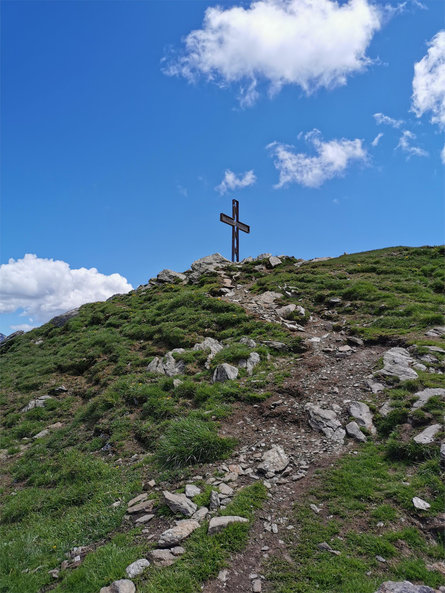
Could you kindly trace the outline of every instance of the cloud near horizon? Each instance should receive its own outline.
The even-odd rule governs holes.
[[[239,99],[242,106],[251,106],[259,97],[258,84],[264,81],[268,84],[269,95],[274,95],[285,85],[298,85],[307,95],[321,87],[329,89],[346,84],[348,76],[363,71],[372,62],[365,53],[375,33],[381,28],[385,12],[367,0],[349,0],[341,5],[333,0],[259,0],[253,2],[246,8],[239,6],[224,8],[219,6],[206,8],[202,28],[189,32],[184,41],[185,47],[182,53],[177,52],[163,60],[163,70],[167,75],[184,77],[190,82],[195,82],[201,77],[222,87],[235,83],[239,85]]]
[[[9,313],[22,310],[21,316],[31,316],[34,326],[45,322],[57,315],[89,302],[102,301],[117,293],[127,293],[133,288],[122,275],[118,274],[105,275],[98,272],[96,268],[89,268],[71,269],[68,263],[63,261],[37,257],[35,254],[25,254],[24,258],[16,260],[11,258],[7,264],[0,265],[0,313]],[[26,328],[30,330],[30,324],[25,324]]]
[[[253,170],[250,170],[243,174],[237,175],[229,169],[226,169],[224,177],[220,184],[215,187],[215,190],[219,192],[222,195],[228,191],[247,187],[254,184],[256,181],[256,177]]]
[[[318,188],[326,181],[333,178],[342,176],[352,161],[358,161],[367,162],[367,152],[360,139],[349,140],[344,138],[324,142],[319,131],[315,129],[303,136],[306,141],[313,146],[317,154],[313,156],[302,153],[296,153],[293,146],[275,142],[271,143],[267,147],[273,154],[275,167],[279,172],[279,181],[274,188],[280,188],[290,183],[295,183],[312,188]]]

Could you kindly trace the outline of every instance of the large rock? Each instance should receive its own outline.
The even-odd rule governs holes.
[[[283,297],[283,294],[281,293],[276,292],[272,291],[267,291],[260,295],[261,296],[256,297],[256,301],[260,304],[264,306],[271,306],[274,304],[275,300],[279,299]]]
[[[421,408],[433,397],[438,397],[445,398],[445,388],[428,388],[421,391],[416,392],[413,396],[418,398],[416,402],[412,405],[412,410],[415,410]]]
[[[376,592],[377,593],[436,593],[434,589],[424,585],[414,585],[408,581],[400,582],[387,581],[382,584]]]
[[[50,323],[56,327],[61,327],[65,325],[68,321],[79,314],[79,308],[77,308],[69,311],[65,313],[55,317],[50,320]]]
[[[270,256],[268,259],[268,263],[270,267],[274,268],[282,263],[282,261],[279,257],[275,256]]]
[[[337,417],[336,413],[332,410],[324,409],[319,406],[309,403],[304,406],[309,416],[309,423],[311,427],[324,433],[326,437],[340,444],[344,442],[344,438],[346,433]]]
[[[361,431],[359,425],[355,422],[350,422],[345,426],[346,432],[349,436],[355,439],[360,442],[365,442],[367,441],[366,437]]]
[[[247,373],[250,377],[253,373],[253,369],[258,365],[260,361],[260,357],[258,353],[254,352],[253,352],[249,355],[248,359],[244,359],[239,361],[239,367],[242,368],[246,368],[247,372]]]
[[[271,449],[263,453],[262,461],[258,467],[258,471],[266,474],[275,473],[280,473],[286,468],[289,463],[289,459],[284,450],[280,445],[273,445]]]
[[[186,275],[181,273],[176,272],[168,269],[163,269],[157,276],[157,281],[159,282],[168,283],[172,283],[176,281],[176,280],[183,281],[186,279]]]
[[[210,362],[214,357],[217,353],[223,349],[223,345],[217,340],[211,337],[207,337],[200,343],[198,343],[193,346],[193,350],[196,351],[202,350],[203,351],[209,351],[209,354],[207,358],[205,366],[208,368],[210,367]]]
[[[52,397],[48,395],[44,395],[32,400],[25,406],[19,411],[24,412],[26,412],[31,410],[37,407],[44,407],[46,403],[47,400],[53,399]]]
[[[174,513],[178,513],[183,515],[187,517],[191,517],[195,513],[198,508],[196,504],[192,501],[184,494],[174,494],[167,491],[163,491],[164,500],[167,505]]]
[[[221,531],[226,528],[229,524],[238,523],[247,523],[248,519],[238,516],[222,516],[220,517],[215,517],[210,520],[208,530],[208,534],[212,535]]]
[[[368,405],[362,402],[352,401],[349,405],[348,410],[350,414],[356,421],[358,425],[365,428],[373,434],[376,434],[376,429],[373,423],[373,417]]]
[[[130,564],[126,569],[126,574],[130,579],[135,577],[141,574],[150,566],[150,562],[144,558],[143,559],[139,559]]]
[[[196,520],[190,519],[186,519],[188,520],[178,521],[176,526],[163,532],[160,537],[158,541],[159,547],[164,548],[170,548],[179,544],[193,533],[200,525]]]
[[[99,593],[135,593],[136,589],[134,583],[130,580],[126,579],[122,579],[113,582],[110,586],[101,588]]]
[[[186,351],[181,348],[176,348],[164,356],[163,360],[164,374],[170,377],[178,375],[183,374],[185,369],[185,362],[182,360],[176,360],[173,355],[176,353],[183,353]]]
[[[295,304],[288,304],[288,305],[281,307],[276,310],[276,313],[281,317],[285,319],[288,319],[296,309],[297,308]]]
[[[429,337],[436,338],[445,335],[445,326],[437,326],[427,331],[425,335]]]
[[[224,363],[218,366],[217,366],[214,372],[212,379],[213,383],[220,382],[224,382],[228,380],[235,380],[238,376],[238,369],[235,367],[226,363]]]
[[[191,265],[192,272],[190,273],[189,278],[192,282],[197,281],[201,275],[211,272],[213,272],[228,265],[232,265],[232,261],[228,260],[218,253],[213,254],[194,261]]]
[[[410,367],[415,362],[406,349],[399,347],[393,347],[383,354],[383,368],[375,373],[376,376],[393,376],[398,377],[400,381],[403,381],[411,379],[416,379],[418,376],[417,372]]]
[[[171,551],[167,549],[157,549],[150,551],[149,556],[156,566],[164,567],[172,565],[177,559]]]
[[[184,361],[175,359],[174,354],[177,353],[183,353],[186,351],[181,348],[177,348],[167,353],[161,360],[159,357],[154,357],[153,359],[146,368],[147,372],[163,375],[166,375],[170,377],[183,374],[185,369],[185,365]]]
[[[414,437],[414,441],[419,444],[429,444],[434,442],[436,434],[442,429],[442,424],[434,424],[424,429],[421,433]]]

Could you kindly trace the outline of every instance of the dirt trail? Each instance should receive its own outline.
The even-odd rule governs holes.
[[[282,359],[280,366],[290,374],[280,387],[270,383],[264,390],[274,393],[271,398],[259,405],[237,404],[233,414],[222,426],[222,432],[237,438],[240,444],[238,450],[229,463],[255,464],[272,445],[281,445],[291,462],[284,472],[266,481],[269,487],[269,498],[258,515],[250,533],[248,546],[241,552],[232,557],[226,571],[214,580],[207,582],[203,589],[204,593],[245,593],[253,590],[254,575],[263,575],[262,562],[272,554],[280,553],[287,557],[285,538],[286,530],[294,527],[288,524],[287,516],[294,503],[302,499],[311,487],[314,472],[331,464],[337,457],[357,448],[357,443],[346,437],[343,444],[339,444],[309,426],[304,405],[309,402],[334,411],[344,426],[349,416],[347,406],[351,400],[368,401],[374,397],[367,382],[375,364],[386,348],[379,346],[352,345],[347,349],[347,336],[333,331],[331,323],[312,317],[302,334],[310,348],[300,359]],[[264,305],[244,287],[237,287],[225,296],[226,300],[240,304],[250,312],[266,320],[286,324],[276,312],[276,306]],[[238,486],[253,482],[251,477],[240,476]],[[267,591],[267,585],[263,580],[262,591]]]

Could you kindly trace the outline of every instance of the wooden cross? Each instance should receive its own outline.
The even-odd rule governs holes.
[[[232,218],[222,213],[220,215],[220,221],[230,225],[232,228],[232,262],[239,262],[239,229],[246,233],[250,233],[250,226],[247,225],[239,221],[239,202],[233,198],[232,203]]]

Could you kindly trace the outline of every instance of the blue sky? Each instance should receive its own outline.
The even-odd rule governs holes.
[[[133,2],[6,0],[1,3],[2,63],[2,240],[0,278],[0,332],[7,334],[17,328],[36,325],[82,301],[94,300],[141,285],[164,267],[182,271],[196,258],[218,251],[230,258],[230,229],[218,221],[220,211],[230,213],[232,196],[240,200],[240,219],[251,225],[251,234],[241,236],[241,257],[266,252],[308,258],[374,249],[392,245],[443,244],[443,210],[445,59],[444,4],[441,0],[374,3],[363,0],[336,3],[330,0],[269,0],[220,3],[190,0]],[[233,173],[225,187],[220,186],[228,169]],[[413,92],[414,64],[420,64]]]

